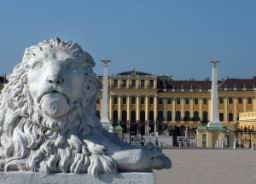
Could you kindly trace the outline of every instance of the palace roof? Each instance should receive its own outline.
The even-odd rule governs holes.
[[[136,71],[133,67],[130,71],[126,71],[116,74],[119,75],[153,75],[151,74],[140,71]]]
[[[158,81],[158,87],[159,91],[174,91],[178,90],[178,91],[182,90],[187,91],[191,90],[192,91],[197,90],[201,90],[206,91],[211,89],[211,81],[209,80],[203,80],[205,81],[199,80],[179,80],[167,79],[159,78]],[[252,90],[256,88],[256,79],[255,77],[251,79],[226,79],[218,82],[219,84],[219,89],[222,90]]]

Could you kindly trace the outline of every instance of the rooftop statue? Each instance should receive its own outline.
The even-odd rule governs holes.
[[[97,80],[93,68],[95,64],[90,54],[86,52],[77,44],[71,41],[65,42],[58,38],[54,38],[39,43],[25,50],[22,62],[15,67],[13,71],[7,78],[9,82],[5,86],[1,93],[0,100],[0,171],[22,171],[56,173],[88,173],[95,176],[104,173],[108,173],[142,171],[150,171],[154,169],[171,168],[171,162],[159,149],[150,144],[142,148],[126,144],[122,142],[114,135],[104,130],[99,120],[95,115],[97,84]]]

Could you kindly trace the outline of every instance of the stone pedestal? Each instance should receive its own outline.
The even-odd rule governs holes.
[[[197,129],[197,147],[206,148],[224,148],[226,140],[227,132],[227,128],[224,128],[222,123],[221,123],[219,119],[218,100],[218,84],[217,69],[217,65],[220,61],[214,60],[210,62],[212,65],[212,78],[211,99],[211,115],[210,120],[207,126],[202,126]]]
[[[202,126],[197,129],[197,147],[204,148],[224,148],[224,146],[226,138],[226,128],[220,127],[212,127]]]
[[[98,178],[85,174],[62,174],[64,173],[56,174],[35,173],[23,172],[1,172],[0,175],[0,184],[15,184],[19,183],[24,184],[103,184],[107,183],[118,184],[154,184],[155,182],[155,178],[154,173],[137,173],[139,172],[133,173],[122,173],[115,176],[107,175],[102,175]]]

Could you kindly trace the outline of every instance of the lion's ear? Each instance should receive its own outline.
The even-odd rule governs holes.
[[[89,53],[85,52],[85,58],[84,67],[94,68],[93,67],[95,66],[95,62],[91,55]]]

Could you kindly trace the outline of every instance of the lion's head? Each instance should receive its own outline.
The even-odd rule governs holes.
[[[40,43],[27,49],[21,63],[16,66],[12,74],[8,76],[8,82],[5,86],[0,97],[0,135],[1,139],[0,152],[0,169],[5,170],[48,171],[49,172],[88,172],[102,172],[89,160],[93,157],[98,157],[99,161],[108,163],[106,169],[116,170],[115,165],[108,156],[104,156],[99,154],[103,148],[97,148],[97,146],[89,147],[85,140],[87,135],[94,130],[100,131],[102,128],[98,120],[95,120],[95,112],[96,90],[97,84],[95,75],[93,71],[94,63],[93,59],[87,52],[83,51],[79,45],[73,42],[65,42],[58,38],[54,38]]]

